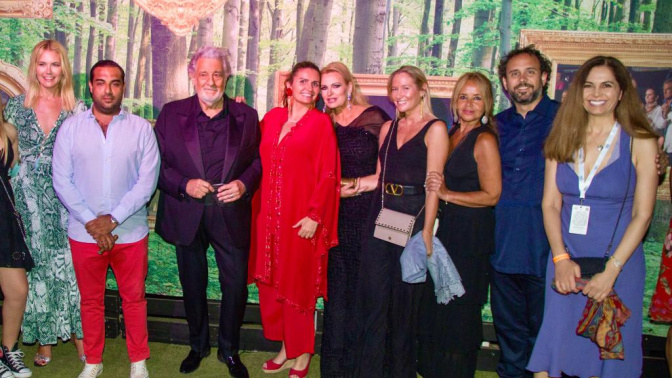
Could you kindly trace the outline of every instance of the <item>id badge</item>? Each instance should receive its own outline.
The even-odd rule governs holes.
[[[569,228],[569,232],[573,234],[586,235],[588,226],[590,211],[590,207],[583,205],[573,205],[572,208],[570,223]]]

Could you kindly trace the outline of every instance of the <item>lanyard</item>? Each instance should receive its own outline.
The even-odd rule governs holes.
[[[579,172],[578,174],[580,197],[582,203],[585,198],[587,190],[588,190],[599,167],[602,163],[620,127],[619,122],[615,122],[608,137],[593,166],[587,178],[584,177],[585,167],[584,165],[585,161],[583,154],[583,147],[580,148],[578,152],[578,161],[579,159],[578,168]]]

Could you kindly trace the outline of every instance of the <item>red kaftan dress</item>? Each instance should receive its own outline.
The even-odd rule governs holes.
[[[260,150],[262,166],[262,177],[260,189],[260,209],[256,222],[256,242],[255,281],[272,286],[277,290],[278,300],[293,307],[302,312],[314,311],[317,297],[327,297],[327,251],[338,244],[337,235],[338,211],[340,192],[340,161],[335,133],[330,118],[313,108],[278,142],[281,130],[288,118],[288,108],[274,108],[266,114],[261,123],[262,135]],[[307,215],[319,223],[313,239],[305,239],[298,236],[299,228],[292,227]]]

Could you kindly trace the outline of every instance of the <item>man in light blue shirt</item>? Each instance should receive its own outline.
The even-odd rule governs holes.
[[[144,278],[147,273],[148,227],[146,206],[157,185],[160,157],[155,135],[148,121],[120,109],[124,88],[124,73],[122,68],[114,61],[102,60],[92,67],[89,79],[89,87],[93,101],[92,109],[66,120],[57,134],[53,158],[53,182],[55,191],[69,212],[68,232],[75,271],[81,296],[81,310],[85,353],[88,359],[80,377],[95,377],[103,373],[102,356],[105,335],[104,316],[104,294],[107,269],[111,265],[117,279],[125,320],[128,352],[131,363],[131,378],[149,377],[145,362],[149,355]]]

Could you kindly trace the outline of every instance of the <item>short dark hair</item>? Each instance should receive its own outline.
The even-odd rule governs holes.
[[[89,74],[89,83],[93,83],[94,70],[100,67],[115,67],[119,69],[121,73],[122,84],[123,83],[125,83],[125,73],[123,69],[119,64],[112,60],[100,60],[92,66],[92,67]]]
[[[498,75],[501,83],[503,78],[506,78],[506,70],[508,62],[513,58],[519,55],[526,54],[537,58],[539,62],[541,74],[546,73],[547,75],[547,79],[546,83],[542,88],[544,95],[547,91],[552,71],[552,65],[549,59],[545,56],[533,45],[529,45],[524,47],[518,47],[512,50],[505,56],[501,58],[498,67]]]

